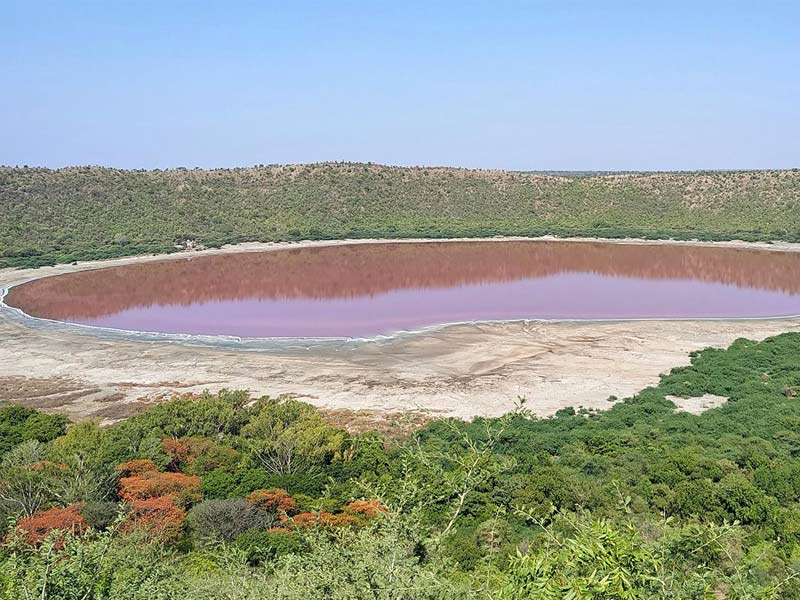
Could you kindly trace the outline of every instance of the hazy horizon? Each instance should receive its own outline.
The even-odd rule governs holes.
[[[75,164],[52,167],[44,165],[22,164],[0,164],[0,168],[11,169],[45,169],[54,171],[68,169],[94,168],[124,171],[154,171],[195,170],[209,171],[296,166],[310,166],[326,164],[353,165],[367,165],[388,168],[413,169],[436,169],[482,171],[502,171],[514,173],[581,175],[626,174],[654,174],[705,173],[727,173],[785,171],[798,171],[800,167],[786,167],[774,168],[770,167],[754,168],[668,169],[633,170],[629,169],[609,170],[563,169],[508,169],[485,167],[465,167],[449,165],[404,165],[380,163],[373,161],[364,161],[331,160],[325,161],[298,163],[261,163],[246,165],[212,166],[205,167],[180,165],[164,167],[119,167],[111,165],[93,164]]]
[[[648,172],[787,169],[800,168],[800,37],[796,33],[800,5],[775,1],[761,4],[710,2],[699,8],[689,1],[646,7],[630,2],[453,3],[386,5],[350,2],[325,5],[240,2],[223,6],[148,2],[106,4],[91,2],[50,2],[40,6],[14,0],[4,3],[0,58],[6,93],[0,97],[0,165],[54,167],[94,165],[125,169],[222,168],[331,162],[543,172]]]

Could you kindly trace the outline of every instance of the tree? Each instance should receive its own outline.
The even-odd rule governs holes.
[[[324,422],[318,412],[310,405],[293,400],[273,399],[266,399],[259,402],[253,410],[254,415],[242,430],[242,435],[248,439],[252,454],[268,473],[284,476],[294,474],[318,465],[327,463],[341,455],[347,440],[346,432],[331,427]]]
[[[29,440],[18,445],[4,456],[0,466],[0,502],[6,514],[29,516],[47,507],[56,500],[51,484],[54,471],[60,469],[58,465],[44,461],[45,451],[44,445],[36,440]]]

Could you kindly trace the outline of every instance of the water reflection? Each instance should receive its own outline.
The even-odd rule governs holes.
[[[780,316],[800,313],[800,256],[790,253],[702,247],[553,242],[445,242],[350,245],[222,255],[153,262],[45,278],[11,289],[6,301],[34,316],[133,330],[236,335],[247,337],[273,336],[371,335],[453,321],[530,318],[683,318]]]

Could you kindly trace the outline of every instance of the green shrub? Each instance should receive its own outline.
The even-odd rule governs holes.
[[[290,531],[275,531],[249,530],[236,537],[235,546],[245,552],[249,564],[256,565],[272,561],[284,555],[303,551],[304,545],[298,534]]]
[[[192,507],[187,514],[186,523],[192,538],[201,544],[216,540],[219,541],[232,542],[243,532],[251,530],[267,530],[278,522],[278,515],[252,505],[239,498],[232,499],[206,500]]]

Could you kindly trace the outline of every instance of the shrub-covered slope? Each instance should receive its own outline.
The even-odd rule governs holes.
[[[326,423],[317,410],[296,400],[250,399],[244,392],[174,399],[105,430],[90,422],[65,427],[62,419],[11,406],[0,407],[0,435],[10,438],[0,449],[0,522],[6,527],[0,549],[0,599],[37,598],[105,600],[144,598],[422,599],[481,598],[524,600],[572,598],[578,600],[800,598],[800,335],[792,332],[758,343],[738,339],[728,350],[706,350],[694,355],[691,366],[675,369],[657,384],[601,413],[567,409],[550,419],[534,419],[523,410],[498,419],[434,421],[401,446],[389,446],[378,433],[349,434]],[[699,416],[676,411],[667,396],[695,396],[721,394],[730,401]]]
[[[693,239],[800,240],[800,171],[584,174],[571,175],[435,168],[405,168],[346,163],[317,164],[207,170],[130,171],[93,167],[79,167],[54,170],[35,168],[0,168],[0,266],[25,266],[171,250],[190,239],[209,247],[234,242],[360,237],[439,237],[546,234]]]

